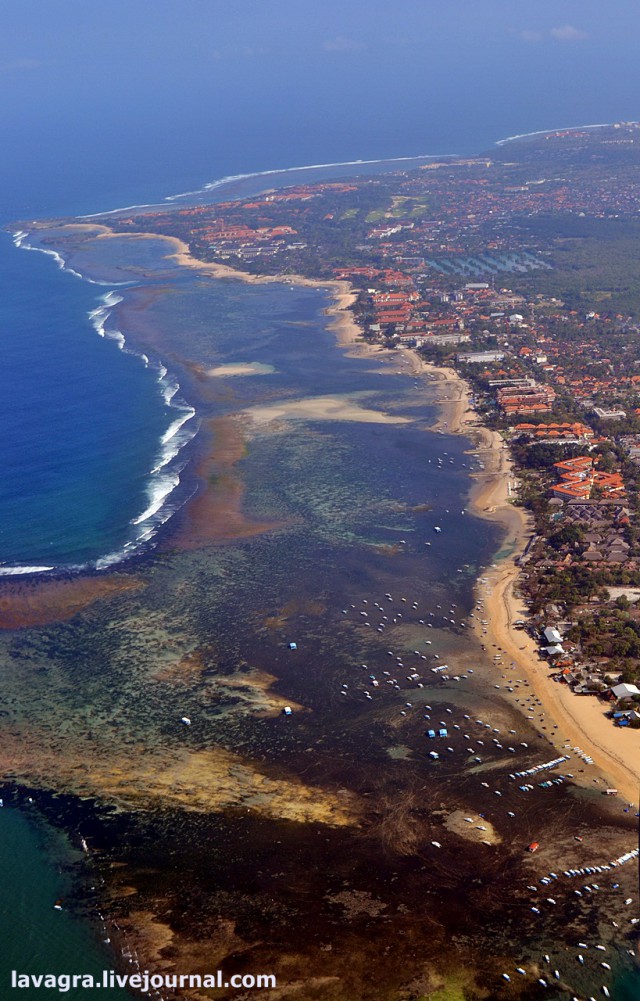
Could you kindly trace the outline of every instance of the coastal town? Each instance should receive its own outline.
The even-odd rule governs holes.
[[[517,628],[530,631],[553,679],[579,695],[597,698],[615,726],[640,728],[640,361],[636,348],[640,327],[640,283],[633,239],[640,231],[640,186],[636,176],[640,127],[633,122],[596,130],[569,130],[499,148],[488,157],[434,161],[410,172],[293,186],[244,200],[111,217],[108,223],[116,233],[143,229],[179,238],[195,258],[256,274],[296,275],[348,283],[354,294],[351,309],[366,342],[393,351],[414,350],[430,365],[450,367],[470,386],[469,403],[482,425],[496,432],[509,450],[517,472],[511,502],[530,512],[532,530],[519,563],[518,587],[528,614]]]

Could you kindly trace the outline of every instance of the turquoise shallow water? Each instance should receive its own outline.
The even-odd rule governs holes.
[[[0,928],[0,997],[9,997],[12,971],[24,974],[89,974],[101,979],[103,969],[113,970],[113,959],[106,944],[101,943],[94,912],[90,925],[86,920],[87,915],[77,902],[66,903],[66,898],[81,886],[78,867],[83,865],[81,855],[71,849],[65,839],[49,828],[18,810],[6,807],[0,810]],[[54,994],[72,999],[89,996],[86,990],[76,988],[59,995],[52,990],[32,988],[21,989],[16,995],[34,1001]],[[99,995],[112,1001],[125,1001],[130,995],[122,989],[106,987]],[[53,904],[63,898],[63,911],[55,911]]]

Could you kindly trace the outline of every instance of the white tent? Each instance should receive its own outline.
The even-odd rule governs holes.
[[[544,629],[543,635],[547,643],[551,645],[558,644],[562,642],[562,637],[558,630],[552,627],[548,627]]]
[[[640,689],[632,684],[622,683],[610,689],[617,699],[629,698],[640,694]]]

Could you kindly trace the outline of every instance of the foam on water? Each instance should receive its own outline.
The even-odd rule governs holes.
[[[7,576],[42,573],[54,570],[56,568],[49,566],[0,566],[0,576]]]
[[[154,481],[150,490],[150,502],[148,507],[136,518],[132,519],[132,524],[138,526],[151,519],[161,511],[167,499],[180,482],[180,477],[178,473],[170,473],[161,478],[158,478]]]
[[[140,544],[148,543],[178,507],[169,505],[170,497],[181,483],[180,473],[185,469],[186,462],[176,465],[175,461],[184,447],[193,439],[199,428],[197,420],[190,429],[185,427],[196,415],[196,410],[179,395],[180,385],[160,360],[157,364],[158,376],[157,380],[165,406],[178,413],[160,439],[160,449],[155,462],[148,475],[147,506],[142,513],[131,520],[130,524],[139,529],[134,540],[129,540],[120,552],[103,557],[95,563],[97,568],[112,565],[125,555],[131,555]],[[111,290],[100,298],[101,304],[89,314],[93,327],[100,336],[115,340],[121,350],[125,349],[126,341],[121,331],[107,324],[115,306],[124,301],[124,297]],[[147,354],[126,350],[135,355],[147,368],[151,364]]]
[[[178,499],[175,494],[188,461],[180,457],[182,450],[195,436],[200,426],[195,409],[186,402],[180,394],[180,385],[162,361],[150,359],[148,355],[130,349],[121,330],[109,321],[115,308],[124,301],[124,296],[111,289],[99,297],[97,306],[88,313],[89,322],[99,337],[114,341],[118,348],[138,359],[146,369],[156,369],[159,402],[169,412],[170,422],[160,437],[158,449],[151,467],[146,474],[146,503],[140,514],[130,520],[131,536],[123,541],[122,547],[85,564],[57,566],[46,565],[0,565],[0,576],[15,576],[48,573],[62,569],[66,571],[80,571],[88,569],[106,569],[149,548],[162,525],[186,502],[186,492],[183,488]],[[16,246],[30,250],[24,242],[25,232],[19,232],[13,235]],[[53,251],[42,251],[55,258],[62,269],[64,263],[62,257]]]
[[[501,146],[517,140],[538,136],[547,135],[558,132],[604,128],[613,127],[616,123],[596,123],[598,124],[576,125],[541,130],[510,136],[495,142],[497,146]],[[639,124],[636,122],[632,122],[628,124]]]
[[[122,286],[131,285],[131,282],[124,282],[120,283],[103,281],[91,278],[70,267],[62,256],[57,251],[27,243],[28,232],[19,230],[12,234],[14,245],[19,249],[38,252],[53,258],[60,269],[71,275],[89,283],[100,286]]]

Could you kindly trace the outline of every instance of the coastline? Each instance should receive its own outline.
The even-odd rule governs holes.
[[[517,562],[532,531],[530,515],[510,502],[514,473],[510,454],[499,433],[485,427],[469,404],[470,386],[452,368],[426,363],[411,349],[400,354],[415,376],[426,375],[437,380],[443,394],[436,400],[440,413],[431,430],[464,435],[473,441],[472,452],[481,456],[486,468],[475,475],[468,505],[475,515],[495,522],[505,529],[504,555],[483,574],[488,583],[483,598],[488,621],[486,636],[474,618],[474,629],[479,643],[500,649],[528,680],[530,690],[542,703],[546,722],[558,724],[555,738],[550,727],[546,736],[554,741],[559,751],[565,750],[565,740],[589,754],[614,786],[631,802],[637,802],[640,767],[629,762],[638,741],[637,731],[614,728],[594,699],[582,699],[548,679],[548,663],[538,660],[535,644],[526,633],[512,631],[512,622],[529,614],[515,594],[519,575]],[[329,291],[333,301],[325,310],[340,348],[361,355],[387,355],[383,348],[363,342],[362,332],[350,309],[358,295],[347,280],[318,280],[299,275],[254,275],[227,265],[202,261],[192,255],[188,245],[179,238],[147,232],[117,233],[105,225],[88,222],[67,224],[66,229],[95,233],[97,239],[160,239],[172,248],[166,256],[180,267],[186,267],[218,279],[231,279],[250,284],[288,284]],[[204,486],[187,504],[187,546],[264,531],[273,526],[247,525],[241,513],[242,488],[226,467],[220,484],[224,498],[205,486],[212,473],[218,473],[216,445],[214,441],[196,474]],[[234,531],[220,533],[214,526],[234,509]],[[232,467],[240,455],[225,459],[222,465]],[[481,581],[476,582],[476,597],[480,597]],[[207,521],[210,527],[205,533],[200,526]]]
[[[329,291],[335,302],[325,310],[332,318],[331,328],[341,346],[352,346],[363,334],[348,309],[355,302],[356,293],[348,281],[335,279],[312,279],[298,274],[286,275],[257,275],[218,263],[202,261],[192,255],[188,244],[176,237],[149,232],[119,233],[104,224],[82,222],[65,224],[61,229],[96,234],[96,239],[160,240],[170,245],[174,251],[164,256],[182,267],[186,267],[219,279],[234,279],[249,284],[287,284]],[[364,345],[371,348],[372,353],[379,353],[375,347]]]
[[[478,618],[473,620],[475,637],[489,650],[493,645],[503,653],[505,667],[513,662],[512,673],[521,672],[529,683],[530,692],[540,700],[546,721],[558,724],[557,737],[551,729],[545,734],[561,752],[577,746],[592,758],[611,786],[617,788],[627,802],[637,804],[640,779],[640,732],[625,728],[616,728],[604,715],[603,706],[597,698],[576,696],[567,686],[551,681],[549,663],[539,658],[534,640],[524,631],[513,631],[514,621],[528,618],[528,609],[516,593],[520,572],[517,562],[533,529],[532,519],[524,509],[511,503],[511,483],[515,475],[510,455],[499,433],[481,425],[474,410],[469,405],[470,386],[453,369],[424,362],[415,355],[415,372],[423,370],[436,377],[448,395],[440,400],[441,414],[433,429],[470,436],[477,441],[472,453],[482,456],[487,468],[474,476],[475,482],[468,505],[476,516],[495,521],[506,530],[503,546],[508,551],[483,574],[486,585],[476,584],[476,598],[484,600],[484,613],[488,622],[485,636]],[[592,788],[592,775],[575,780]],[[513,696],[510,701],[522,713]]]
[[[282,283],[307,285],[330,290],[333,299],[325,312],[329,319],[329,326],[344,352],[387,359],[387,363],[376,368],[394,368],[396,361],[436,380],[439,415],[431,430],[463,435],[476,443],[468,449],[481,455],[486,468],[473,476],[474,481],[468,505],[468,511],[505,526],[509,545],[513,539],[514,547],[523,546],[528,532],[525,512],[509,503],[509,484],[512,473],[509,452],[505,450],[501,436],[480,425],[478,415],[469,407],[467,383],[451,369],[438,368],[425,363],[411,350],[391,352],[361,340],[362,334],[350,308],[355,294],[347,282],[316,282],[300,277],[282,276],[265,279]],[[234,466],[243,456],[244,420],[247,411],[204,422],[200,461],[192,470],[202,486],[183,508],[184,514],[173,523],[180,548],[197,548],[267,531],[278,526],[250,524],[243,512],[243,483]],[[187,783],[186,793],[179,803],[185,814],[194,800],[205,808],[202,813],[212,810],[212,800],[198,790],[196,772],[201,769],[216,787],[218,797],[213,804],[215,809],[249,810],[257,796],[263,802],[271,789],[273,806],[290,823],[324,822],[323,817],[329,816],[341,833],[357,827],[359,816],[356,803],[348,814],[348,804],[339,804],[342,810],[319,815],[321,803],[314,806],[315,813],[302,799],[298,810],[294,810],[296,789],[267,786],[261,779],[249,776],[242,765],[224,759],[198,755],[192,772],[180,763],[175,768],[161,760],[151,760],[152,770],[165,767],[168,785],[161,787],[161,793]],[[150,966],[149,952],[158,951],[154,962],[162,964],[171,962],[161,952],[169,944],[183,963],[189,944],[160,920],[154,909],[139,907],[129,913],[126,930]],[[161,677],[162,684],[180,685],[175,678],[199,666],[195,658],[186,658]],[[444,827],[457,837],[470,838],[461,808],[449,816]],[[509,614],[500,601],[489,616],[496,631],[503,616],[505,632],[509,631]],[[518,575],[517,568],[506,557],[500,561],[500,571],[510,574],[513,587]],[[223,277],[249,282],[254,277],[228,268]],[[239,786],[238,799],[224,797],[232,782]],[[113,779],[104,784],[108,794],[118,794]],[[491,830],[484,832],[486,839],[497,845],[499,841]],[[152,773],[143,769],[141,779],[151,785]],[[202,267],[194,258],[189,267],[202,271]],[[265,817],[279,817],[265,809]],[[281,705],[277,702],[275,712],[281,713]],[[497,588],[502,585],[496,570]],[[481,837],[476,828],[475,841]],[[295,715],[300,711],[293,702]],[[483,586],[477,581],[476,592]],[[286,812],[282,803],[286,795]]]

